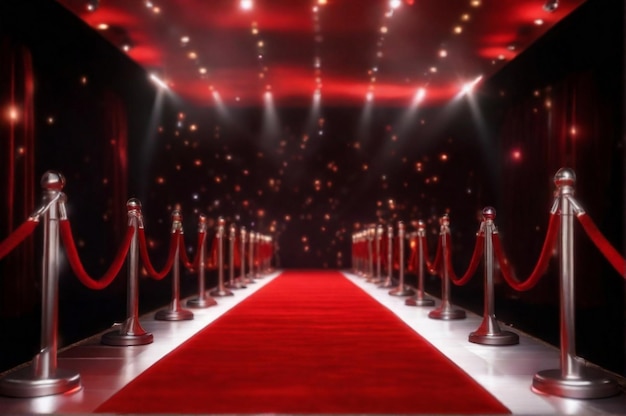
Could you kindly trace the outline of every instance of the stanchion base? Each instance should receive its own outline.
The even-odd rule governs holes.
[[[188,310],[182,309],[176,310],[164,310],[158,311],[155,315],[155,320],[175,321],[188,320],[192,320],[194,316],[192,312]]]
[[[104,334],[101,338],[101,343],[106,345],[115,346],[129,346],[144,345],[149,344],[153,342],[153,337],[152,333],[147,332],[143,334],[136,335],[132,335],[127,333],[122,333],[118,330],[114,330]]]
[[[464,310],[456,309],[447,309],[439,308],[431,311],[427,316],[432,319],[445,320],[449,320],[464,319],[466,318],[466,314]]]
[[[376,287],[379,287],[377,288],[386,289],[395,287],[394,283],[391,281],[386,281]]]
[[[198,297],[196,298],[189,299],[186,303],[187,308],[188,307],[195,308],[208,308],[208,307],[217,305],[217,301],[210,297],[206,297],[202,298]]]
[[[239,282],[236,282],[232,284],[230,282],[226,284],[228,285],[227,286],[232,289],[235,290],[245,289],[246,287],[245,285]]]
[[[564,378],[560,369],[544,370],[539,372],[533,377],[532,390],[537,393],[577,399],[591,399],[607,397],[617,395],[621,391],[618,384],[600,371],[590,368],[582,368],[580,378]]]
[[[234,294],[233,292],[227,289],[221,289],[217,288],[210,292],[210,295],[214,297],[218,297],[233,296]]]
[[[414,297],[408,299],[406,299],[405,304],[409,306],[420,306],[418,307],[425,306],[433,306],[435,305],[435,301],[433,299],[425,298],[418,299]]]
[[[512,345],[519,344],[519,336],[513,332],[507,331],[502,331],[498,333],[482,333],[474,332],[470,333],[468,340],[473,343],[485,345]]]
[[[415,292],[413,289],[405,287],[399,287],[390,291],[389,290],[389,295],[396,296],[411,296],[415,294]]]
[[[38,378],[33,375],[33,367],[29,366],[9,374],[4,378],[0,380],[0,395],[15,397],[38,397],[66,393],[80,390],[81,386],[80,378],[79,374],[69,370],[57,369],[51,377],[47,378]]]

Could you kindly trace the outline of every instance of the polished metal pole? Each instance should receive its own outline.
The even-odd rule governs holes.
[[[374,251],[373,242],[375,234],[375,225],[370,225],[367,229],[367,237],[368,257],[368,261],[367,282],[374,282],[374,260],[373,262]]]
[[[180,298],[180,248],[183,241],[183,237],[182,216],[180,210],[172,210],[172,224],[171,233],[177,241],[172,268],[172,298],[168,309],[159,310],[155,315],[155,319],[169,321],[191,320],[194,316],[192,312],[181,307]]]
[[[414,290],[406,286],[404,282],[405,266],[405,226],[403,222],[399,220],[398,225],[398,246],[399,254],[399,277],[398,286],[394,289],[388,292],[390,295],[397,296],[412,296],[415,292]]]
[[[558,191],[561,220],[559,245],[560,251],[560,338],[561,348],[560,369],[544,370],[537,373],[533,379],[533,388],[536,392],[571,398],[586,399],[606,397],[618,394],[620,390],[619,385],[599,369],[584,366],[582,359],[578,358],[575,351],[574,253],[573,219],[574,213],[570,199],[574,194],[574,187],[576,180],[574,170],[567,168],[562,168],[555,175],[554,182]]]
[[[229,282],[228,284],[230,288],[235,289],[242,289],[247,287],[240,280],[235,278],[235,265],[234,258],[235,260],[236,237],[236,228],[235,224],[231,224],[229,230]]]
[[[415,295],[405,301],[405,304],[411,306],[433,306],[435,303],[433,299],[427,298],[424,295],[424,273],[425,265],[423,241],[426,235],[425,224],[422,220],[418,220],[418,229],[416,235],[416,240],[417,260],[416,271],[418,279],[417,286],[417,290]]]
[[[392,225],[388,225],[387,230],[387,242],[388,246],[387,255],[387,274],[386,278],[384,282],[377,287],[382,288],[393,288],[393,239],[394,233]]]
[[[225,228],[225,221],[221,216],[218,220],[217,236],[217,240],[218,248],[217,246],[218,264],[218,286],[214,290],[210,292],[211,296],[218,297],[228,296],[232,296],[233,292],[226,288],[224,282],[224,270],[223,247]]]
[[[134,231],[129,250],[127,260],[127,286],[128,290],[127,299],[127,319],[116,329],[106,333],[102,336],[101,341],[104,345],[121,346],[145,345],[153,342],[153,335],[145,330],[141,325],[139,321],[139,292],[138,271],[139,257],[138,234],[139,228],[143,228],[143,220],[141,210],[141,203],[137,198],[132,198],[127,201],[128,226],[133,227]]]
[[[441,276],[442,284],[442,298],[440,306],[429,313],[429,318],[434,319],[445,320],[464,319],[466,315],[465,311],[460,309],[453,309],[450,300],[450,283],[448,266],[449,262],[449,253],[447,248],[448,240],[446,236],[450,234],[449,225],[449,218],[447,214],[445,214],[440,220],[440,238],[442,238],[442,249],[443,275]]]
[[[376,228],[376,232],[375,236],[376,242],[376,274],[375,278],[373,282],[376,283],[381,283],[383,278],[381,272],[381,243],[383,232],[383,227],[380,223]]]
[[[43,212],[43,250],[42,273],[42,305],[40,351],[33,359],[31,366],[27,366],[10,373],[0,380],[0,395],[16,397],[34,397],[73,392],[81,389],[81,379],[78,373],[68,370],[57,368],[58,337],[58,293],[59,271],[59,202],[66,198],[62,191],[66,182],[62,174],[50,170],[42,176],[41,185],[43,189],[43,205],[47,207]]]
[[[207,218],[204,214],[199,214],[198,233],[203,236],[199,244],[197,256],[198,256],[198,297],[187,300],[187,306],[194,308],[206,308],[212,306],[217,305],[217,301],[210,296],[207,295],[205,272],[206,262]]]
[[[495,208],[487,207],[482,210],[483,217],[483,221],[481,225],[481,231],[484,236],[484,296],[483,319],[481,324],[478,329],[469,335],[469,341],[475,343],[485,345],[513,345],[519,343],[519,336],[513,332],[501,330],[495,316],[494,285],[494,256],[492,236],[495,230],[494,220],[496,216]]]

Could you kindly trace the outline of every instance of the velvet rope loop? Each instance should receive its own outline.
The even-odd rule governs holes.
[[[27,237],[33,232],[40,222],[36,219],[30,218],[23,223],[4,240],[0,244],[0,259],[2,259],[23,241]]]
[[[150,277],[156,280],[162,280],[169,272],[173,265],[175,255],[180,239],[180,233],[177,231],[171,234],[170,245],[168,256],[166,263],[162,270],[158,272],[155,270],[150,260],[145,237],[145,231],[143,228],[139,228],[138,234],[139,240],[140,254],[142,262]]]
[[[438,241],[437,249],[434,260],[431,262],[429,259],[427,244],[425,236],[419,236],[422,240],[422,244],[423,254],[428,272],[432,275],[439,275],[440,267],[441,263],[442,249],[442,240],[440,235]]]
[[[120,272],[127,254],[129,250],[132,238],[134,234],[134,226],[128,226],[124,239],[111,265],[102,278],[97,280],[90,277],[84,268],[76,248],[69,220],[63,218],[59,223],[60,234],[65,247],[69,263],[74,273],[81,282],[87,287],[93,290],[101,290],[109,286]]]
[[[218,244],[219,240],[217,236],[214,236],[212,243],[210,254],[208,260],[206,264],[206,269],[209,270],[216,270],[218,267]]]
[[[182,264],[188,269],[192,272],[198,268],[200,256],[200,252],[204,249],[203,244],[205,232],[199,232],[197,240],[197,246],[195,257],[193,262],[190,261],[187,255],[183,235],[180,236],[181,244],[180,256]]]
[[[620,275],[626,279],[626,261],[604,236],[596,226],[592,219],[584,212],[576,216],[578,219],[582,227],[588,236],[612,266]]]
[[[552,213],[550,219],[546,235],[540,256],[536,265],[530,276],[526,280],[522,282],[515,278],[513,272],[510,267],[508,260],[503,250],[499,236],[497,232],[492,233],[492,239],[495,257],[499,264],[502,275],[508,284],[514,289],[518,291],[527,291],[534,287],[547,270],[554,246],[557,240],[557,236],[560,224],[560,215]]]
[[[447,261],[448,273],[449,278],[455,285],[460,286],[467,284],[474,275],[479,264],[484,250],[484,240],[485,238],[483,233],[478,233],[471,260],[467,270],[464,275],[460,278],[457,277],[452,266],[451,256],[451,242],[449,238],[449,234],[445,233],[443,236],[446,240]]]

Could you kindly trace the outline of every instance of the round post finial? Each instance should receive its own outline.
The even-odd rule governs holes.
[[[554,177],[554,182],[556,187],[560,189],[566,186],[570,186],[571,187],[575,185],[576,180],[576,176],[574,170],[570,168],[562,168],[557,171]]]
[[[63,175],[59,172],[55,171],[46,171],[42,176],[40,183],[43,189],[50,191],[54,190],[56,191],[60,191],[64,188],[65,184],[65,179]]]
[[[482,212],[483,218],[485,220],[495,220],[496,216],[496,211],[494,207],[488,206],[489,207],[485,207]]]
[[[126,207],[127,205],[127,211],[141,211],[142,205],[139,199],[135,198],[132,198],[127,201]]]

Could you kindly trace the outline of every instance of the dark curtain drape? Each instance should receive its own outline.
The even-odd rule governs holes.
[[[30,53],[24,46],[14,44],[9,38],[1,38],[0,43],[0,108],[2,112],[0,119],[0,165],[2,169],[0,180],[0,191],[3,200],[0,210],[0,238],[4,239],[14,231],[35,209],[35,197],[34,156],[35,152],[34,135],[34,83],[32,58]],[[5,317],[19,316],[33,307],[36,297],[35,284],[34,240],[31,236],[0,262],[0,314]]]

